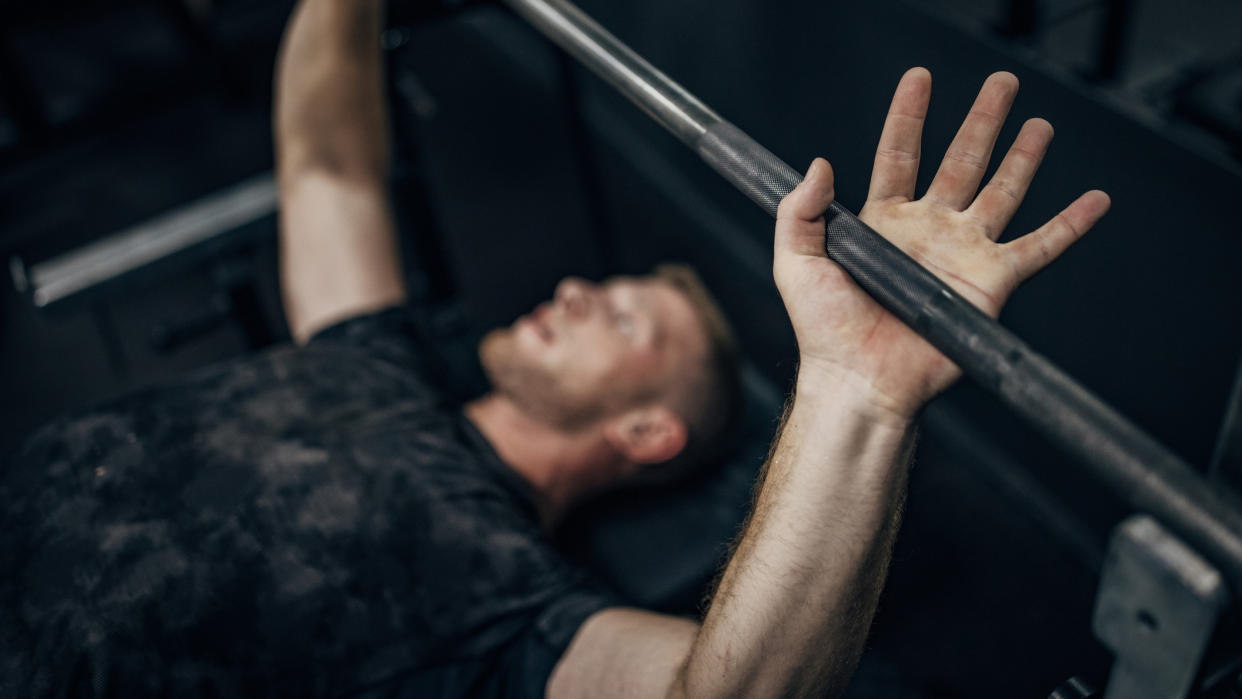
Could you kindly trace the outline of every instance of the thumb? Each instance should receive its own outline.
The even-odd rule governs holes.
[[[816,158],[810,166],[802,182],[780,202],[777,213],[775,251],[777,255],[782,253],[826,257],[824,246],[824,229],[823,214],[834,199],[834,175],[830,164],[822,158]]]

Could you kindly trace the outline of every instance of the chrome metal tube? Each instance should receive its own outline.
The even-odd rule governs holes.
[[[1216,565],[1237,593],[1242,595],[1242,513],[1181,460],[981,311],[834,201],[826,216],[826,248],[830,257],[848,271],[861,287],[1057,444],[1076,457],[1132,507],[1153,514]],[[797,172],[682,88],[565,0],[503,0],[510,8],[612,85],[692,148],[713,168],[774,217],[779,201],[802,180]]]
[[[15,257],[9,261],[17,291],[28,294],[35,307],[45,308],[138,271],[154,262],[210,242],[240,227],[275,213],[277,208],[277,189],[272,173],[265,173],[242,182],[183,207],[59,256],[28,266]]]
[[[709,126],[722,120],[716,113],[601,27],[575,6],[566,2],[553,2],[516,0],[506,4],[562,48],[634,102],[663,126],[689,144],[693,144]]]

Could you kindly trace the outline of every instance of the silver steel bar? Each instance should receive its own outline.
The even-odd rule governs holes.
[[[67,253],[26,267],[17,260],[10,260],[14,283],[22,293],[28,291],[33,304],[38,307],[47,307],[101,284],[124,276],[158,260],[206,242],[220,235],[274,213],[277,207],[277,193],[273,174],[265,173],[212,194],[186,206]]]
[[[1177,456],[1155,441],[891,244],[835,202],[826,214],[826,250],[865,290],[1056,443],[1076,457],[1133,508],[1153,514],[1220,568],[1235,591],[1242,595],[1242,513]],[[710,166],[773,216],[781,199],[802,180],[797,172],[682,88],[565,0],[503,0],[507,6],[629,98],[699,154]]]
[[[1209,471],[1209,475],[1215,482],[1224,484],[1242,491],[1242,360],[1240,360],[1236,372],[1230,399],[1226,410],[1215,446]]]
[[[710,125],[724,120],[693,95],[677,84],[605,30],[574,5],[562,2],[519,2],[507,4],[582,63],[625,95],[662,125],[684,141],[690,142],[700,137]]]

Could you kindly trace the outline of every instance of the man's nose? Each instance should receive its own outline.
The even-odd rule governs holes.
[[[590,310],[591,300],[594,293],[594,284],[586,280],[575,277],[567,277],[560,282],[556,288],[554,298],[557,304],[561,305],[570,317],[579,318],[586,316]]]

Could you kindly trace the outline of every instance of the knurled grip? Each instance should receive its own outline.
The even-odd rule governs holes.
[[[802,181],[802,176],[782,160],[760,145],[735,126],[725,121],[720,121],[709,125],[697,141],[696,148],[699,155],[720,174],[775,219],[780,201]]]

